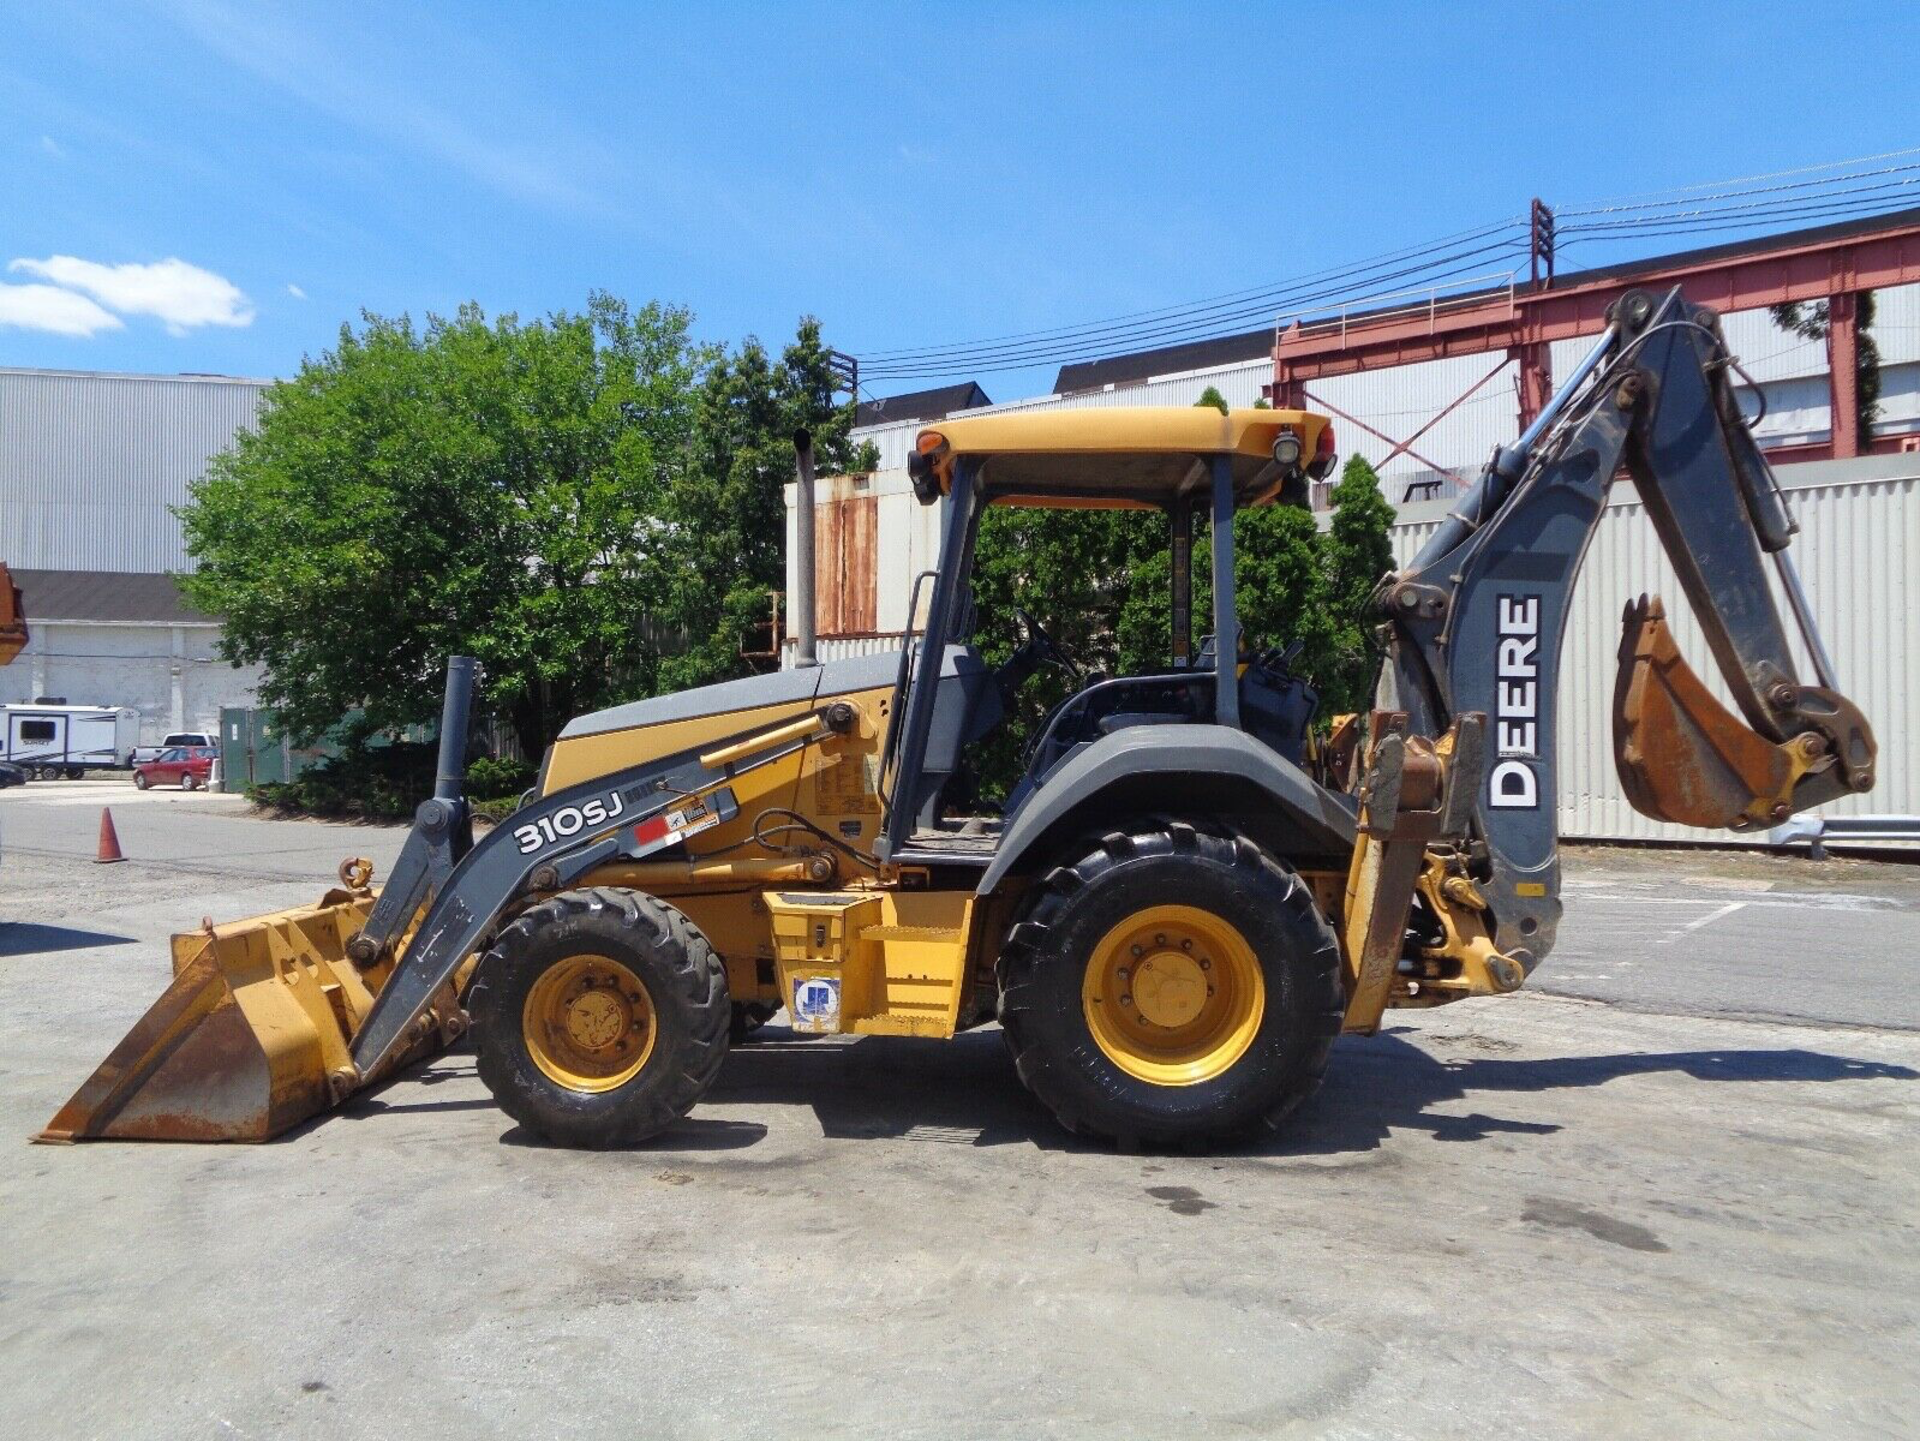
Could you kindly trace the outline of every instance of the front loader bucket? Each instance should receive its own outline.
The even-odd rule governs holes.
[[[369,1078],[359,1076],[352,1064],[350,1045],[394,963],[386,958],[363,972],[346,957],[346,941],[363,927],[374,900],[371,891],[333,890],[317,904],[174,936],[174,981],[36,1138],[48,1142],[108,1139],[200,1141],[264,1141],[341,1102],[347,1095],[443,1048],[465,1029],[453,983],[444,988],[391,1063]]]
[[[1802,743],[1778,744],[1757,733],[1715,698],[1681,655],[1669,630],[1660,598],[1643,596],[1625,608],[1615,700],[1614,743],[1617,770],[1630,803],[1647,817],[1695,827],[1742,830],[1781,822],[1794,812],[1794,786],[1821,758]]]

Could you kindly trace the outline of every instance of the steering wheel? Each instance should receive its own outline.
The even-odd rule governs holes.
[[[1026,609],[1015,607],[1016,618],[1023,629],[1036,657],[1044,662],[1055,664],[1077,678],[1081,669]]]

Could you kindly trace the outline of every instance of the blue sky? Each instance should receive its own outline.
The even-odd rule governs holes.
[[[420,315],[476,299],[490,312],[578,307],[592,288],[688,305],[703,337],[783,339],[803,312],[821,316],[830,342],[855,354],[1091,321],[1299,275],[1521,212],[1533,193],[1567,204],[1825,162],[1915,144],[1920,5],[1835,7],[1750,3],[1182,5],[809,5],[61,4],[4,2],[0,14],[0,365],[287,375],[362,310]],[[1051,368],[981,377],[997,398],[1047,388]]]

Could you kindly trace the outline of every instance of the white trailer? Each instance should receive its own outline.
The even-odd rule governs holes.
[[[24,768],[33,778],[80,777],[86,770],[128,766],[141,729],[138,712],[130,707],[13,704],[4,706],[5,759]]]

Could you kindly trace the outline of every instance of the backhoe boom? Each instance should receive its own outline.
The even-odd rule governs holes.
[[[1458,715],[1486,713],[1489,758],[1466,868],[1488,904],[1495,946],[1530,972],[1551,948],[1560,911],[1556,803],[1556,703],[1562,642],[1574,583],[1618,472],[1630,473],[1745,723],[1724,709],[1679,660],[1656,599],[1628,607],[1616,712],[1616,755],[1630,800],[1654,818],[1741,831],[1872,785],[1875,747],[1860,711],[1840,695],[1786,550],[1793,528],[1776,484],[1739,411],[1717,316],[1674,291],[1663,297],[1632,291],[1615,304],[1607,333],[1519,443],[1497,452],[1471,490],[1411,564],[1382,583],[1390,639],[1379,703],[1409,715],[1411,733],[1437,740]],[[1765,570],[1764,554],[1773,554],[1818,683],[1804,684]]]

